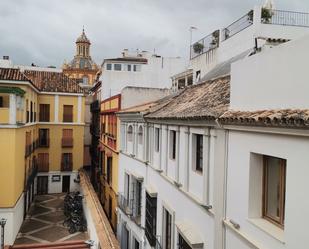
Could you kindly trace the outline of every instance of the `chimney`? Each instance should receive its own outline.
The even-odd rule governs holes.
[[[9,56],[3,56],[3,60],[9,60]]]

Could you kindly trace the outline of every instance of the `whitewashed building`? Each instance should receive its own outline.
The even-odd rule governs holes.
[[[215,121],[218,116],[227,110],[229,98],[229,83],[230,79],[228,76],[188,88],[180,94],[172,95],[156,102],[124,110],[118,113],[121,123],[121,140],[122,144],[119,159],[119,179],[118,235],[122,249],[135,248],[149,248],[153,247],[167,249],[179,247],[184,248],[222,248],[223,234],[222,224],[224,209],[223,201],[224,189],[224,177],[226,145],[226,133]]]
[[[118,115],[121,121],[121,151],[119,157],[119,192],[118,225],[117,235],[123,249],[140,249],[144,248],[181,249],[198,248],[209,249],[304,249],[308,247],[309,239],[306,227],[308,220],[306,215],[309,205],[306,194],[309,171],[307,165],[309,160],[308,153],[309,146],[308,133],[309,122],[308,79],[307,60],[309,53],[309,36],[303,36],[307,31],[304,27],[308,14],[291,12],[282,12],[282,18],[272,20],[274,30],[279,29],[278,33],[271,31],[271,23],[259,23],[261,27],[274,36],[265,36],[263,46],[258,46],[249,53],[243,50],[244,54],[238,55],[236,60],[231,54],[226,70],[226,64],[219,68],[214,67],[200,79],[202,83],[194,85],[161,100],[121,111]],[[181,76],[188,77],[195,72],[187,71]],[[291,36],[285,36],[290,32]]]
[[[273,9],[273,5],[266,3],[268,7],[272,6],[272,9],[267,10],[262,6],[256,6],[241,17],[226,27],[222,27],[214,31],[210,34],[195,42],[190,47],[190,62],[188,68],[182,72],[173,76],[173,90],[176,91],[190,85],[217,77],[223,74],[230,74],[230,68],[232,63],[248,56],[252,53],[267,48],[272,47],[290,40],[298,39],[309,32],[309,20],[308,13],[285,11]]]
[[[133,53],[126,49],[122,52],[122,56],[118,58],[106,59],[103,61],[102,68],[102,74],[100,79],[103,83],[102,100],[104,100],[120,93],[123,88],[128,86],[135,87],[169,88],[171,88],[172,82],[170,77],[184,69],[185,63],[185,59],[178,57],[163,57],[146,51],[140,52],[137,51]]]
[[[309,203],[307,196],[309,170],[307,166],[309,161],[308,151],[309,147],[308,128],[309,100],[306,94],[309,90],[308,79],[307,59],[309,55],[309,35],[301,39],[292,41],[248,58],[232,65],[232,73],[230,110],[221,117],[220,122],[228,132],[228,164],[226,194],[226,218],[224,222],[226,229],[226,249],[270,248],[275,249],[308,249],[309,239],[306,225],[309,221],[307,214]]]

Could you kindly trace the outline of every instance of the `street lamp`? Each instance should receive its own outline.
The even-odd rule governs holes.
[[[7,219],[3,218],[1,220],[0,218],[1,233],[1,249],[4,249],[4,229]]]

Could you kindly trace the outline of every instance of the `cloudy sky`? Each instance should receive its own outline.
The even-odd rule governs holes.
[[[193,33],[193,40],[197,40],[216,29],[226,26],[244,14],[255,5],[262,4],[265,0],[13,0],[0,0],[0,56],[9,55],[15,64],[29,64],[34,63],[41,66],[46,66],[50,65],[61,66],[64,60],[72,60],[75,50],[75,40],[80,34],[84,25],[87,36],[92,42],[91,53],[94,60],[99,64],[105,58],[118,56],[123,48],[153,51],[155,49],[156,53],[166,56],[187,56],[189,43],[189,27],[194,26],[199,29]],[[275,0],[276,8],[279,9],[309,12],[309,0]]]

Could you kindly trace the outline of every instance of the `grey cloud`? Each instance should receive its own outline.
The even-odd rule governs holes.
[[[103,58],[118,56],[123,48],[147,50],[156,52],[165,56],[188,56],[189,26],[195,26],[199,29],[193,33],[193,40],[197,40],[216,29],[227,25],[245,13],[255,5],[264,2],[259,0],[147,0],[22,0],[14,1],[10,0],[0,0],[0,56],[9,54],[16,64],[29,64],[33,62],[42,66],[53,65],[60,66],[65,59],[71,60],[75,51],[75,40],[80,33],[83,25],[85,25],[86,32],[92,43],[92,56],[97,63],[101,63]],[[276,2],[278,9],[294,10],[307,12],[309,8],[309,2],[305,0],[282,0]]]

